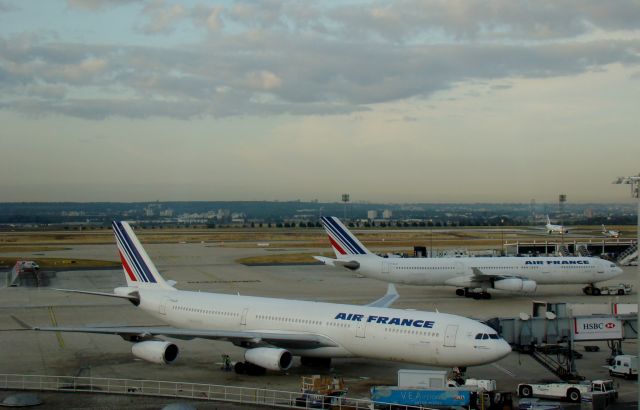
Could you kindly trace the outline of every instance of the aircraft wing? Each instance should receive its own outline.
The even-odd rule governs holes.
[[[64,332],[120,335],[125,340],[135,341],[149,339],[159,336],[164,336],[177,339],[190,340],[196,338],[227,341],[237,344],[247,344],[258,345],[263,344],[276,346],[284,348],[301,348],[334,347],[338,345],[327,337],[312,333],[268,331],[234,331],[178,328],[159,326],[154,327],[138,326],[99,326],[95,327],[87,326],[31,326],[12,315],[12,317],[24,330]]]
[[[351,270],[355,270],[360,267],[360,263],[356,261],[352,261],[339,259],[334,259],[321,256],[314,256],[314,260],[315,259],[327,265],[337,267],[343,267]]]
[[[396,301],[400,297],[394,285],[389,283],[386,294],[384,296],[369,304],[366,306],[375,307],[388,307]]]

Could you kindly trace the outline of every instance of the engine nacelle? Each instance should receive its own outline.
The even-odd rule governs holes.
[[[496,280],[493,287],[496,289],[508,291],[517,292],[531,293],[535,291],[537,287],[537,283],[532,280],[525,280],[518,278],[505,278],[507,279]]]
[[[293,362],[293,357],[291,353],[285,349],[275,348],[262,347],[258,348],[253,348],[246,351],[244,357],[247,362],[254,364],[267,369],[277,371],[289,369]]]
[[[164,341],[151,340],[149,341],[144,341],[136,343],[132,346],[132,352],[134,356],[152,363],[163,364],[169,364],[176,360],[179,350],[175,344]]]

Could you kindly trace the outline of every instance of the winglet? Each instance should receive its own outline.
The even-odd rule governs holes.
[[[390,283],[388,285],[387,291],[385,295],[379,299],[367,305],[371,307],[388,307],[396,301],[399,297],[399,295],[394,284]]]
[[[24,330],[34,330],[36,329],[25,322],[16,317],[17,316],[10,315],[13,320]]]

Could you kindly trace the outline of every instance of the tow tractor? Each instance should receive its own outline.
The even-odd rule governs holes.
[[[618,396],[618,392],[614,388],[612,380],[596,380],[577,384],[563,383],[537,384],[519,384],[517,389],[519,396],[528,398],[529,397],[551,398],[560,399],[566,399],[572,402],[580,402],[582,396],[591,393],[602,393],[606,394],[610,403],[615,402]]]

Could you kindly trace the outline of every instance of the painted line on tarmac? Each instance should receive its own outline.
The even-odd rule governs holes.
[[[58,325],[53,308],[53,306],[49,306],[48,309],[51,322],[54,327],[57,327]],[[60,332],[56,330],[55,334],[59,344],[60,348],[64,348],[65,345],[64,340]]]

